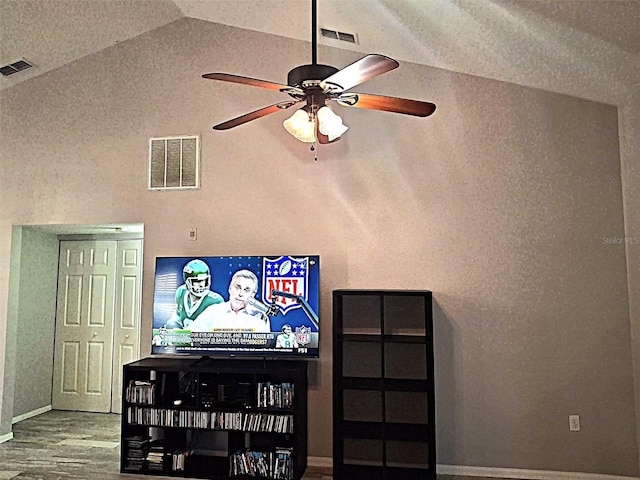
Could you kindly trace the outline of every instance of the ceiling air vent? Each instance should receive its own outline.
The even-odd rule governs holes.
[[[33,67],[33,65],[28,62],[24,59],[19,60],[14,62],[0,67],[0,72],[4,77],[9,76],[19,72]]]
[[[155,190],[195,189],[200,188],[200,136],[189,136],[161,137],[149,139],[149,190]]]
[[[323,37],[341,41],[357,44],[358,43],[356,34],[347,33],[323,28],[321,28],[321,33]]]

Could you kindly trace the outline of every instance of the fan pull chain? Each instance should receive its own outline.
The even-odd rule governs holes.
[[[310,151],[314,153],[314,161],[316,161],[318,160],[317,153],[316,142],[314,141],[311,146],[310,149]]]

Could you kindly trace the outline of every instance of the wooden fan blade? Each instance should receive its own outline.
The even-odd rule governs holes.
[[[288,101],[284,102],[280,102],[240,116],[213,126],[213,130],[225,130],[244,124],[248,122],[265,116],[288,108],[300,102],[298,101]]]
[[[411,115],[421,117],[427,117],[434,113],[436,109],[436,105],[432,103],[402,98],[348,92],[337,99],[338,103],[343,106],[385,111]]]
[[[203,78],[208,79],[224,81],[258,87],[277,91],[281,91],[289,93],[290,91],[301,94],[304,92],[301,89],[287,85],[275,83],[253,78],[223,73],[210,73],[201,75]]]
[[[368,80],[385,73],[398,67],[399,65],[397,61],[385,56],[377,54],[371,54],[364,57],[323,80],[321,85],[324,90],[347,90]]]

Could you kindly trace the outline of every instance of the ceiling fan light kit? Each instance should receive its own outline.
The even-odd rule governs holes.
[[[286,130],[297,139],[303,142],[312,143],[316,141],[315,128],[316,130],[315,121],[304,109],[299,109],[289,118],[283,122],[283,125]]]
[[[317,63],[317,0],[312,0],[312,63],[296,67],[289,72],[287,78],[287,85],[225,73],[204,73],[203,78],[243,84],[287,93],[293,100],[280,102],[240,116],[213,126],[214,130],[226,130],[304,102],[305,104],[283,123],[284,128],[297,139],[304,142],[326,144],[338,141],[348,128],[326,103],[335,100],[340,106],[392,112],[421,117],[428,117],[437,109],[433,103],[401,98],[351,92],[347,90],[398,67],[398,62],[384,55],[372,54],[366,56],[342,69]]]
[[[318,110],[317,114],[318,128],[321,133],[327,136],[330,142],[338,139],[348,130],[347,126],[343,124],[341,117],[334,113],[332,109],[328,106],[323,106]]]

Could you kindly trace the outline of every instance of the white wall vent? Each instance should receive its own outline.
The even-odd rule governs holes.
[[[200,188],[200,135],[193,136],[158,137],[149,139],[149,190],[180,189],[195,189]]]
[[[321,28],[321,34],[323,37],[350,43],[358,44],[358,39],[356,34],[344,32],[341,32],[334,30],[323,28]]]

